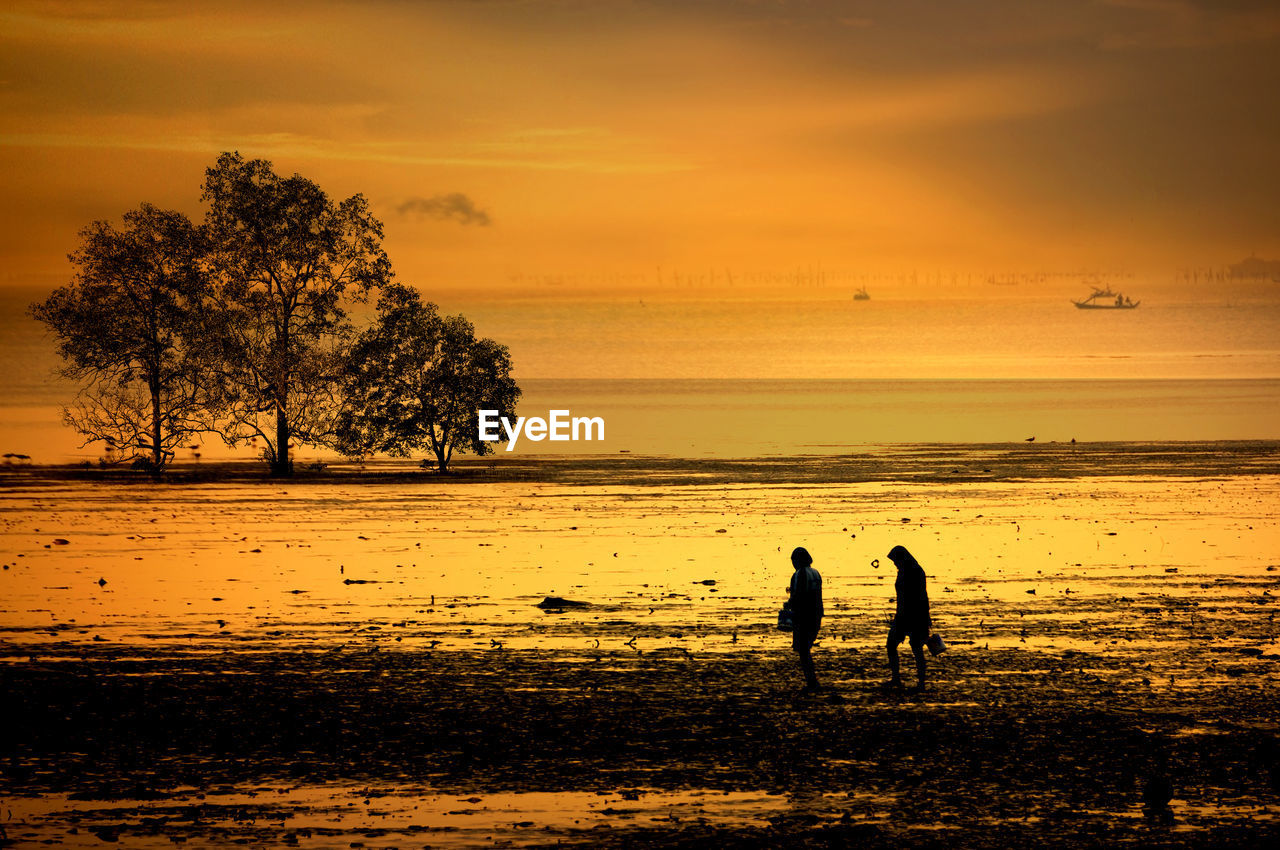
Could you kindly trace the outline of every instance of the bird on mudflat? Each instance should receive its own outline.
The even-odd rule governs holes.
[[[1034,437],[1036,436],[1032,436],[1027,438],[1023,441],[1030,442],[1034,442],[1036,438]]]

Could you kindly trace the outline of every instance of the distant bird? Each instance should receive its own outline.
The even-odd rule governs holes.
[[[1032,436],[1025,439],[1026,442],[1034,442],[1036,438],[1034,437],[1036,436]]]
[[[100,578],[98,582],[99,586],[106,586],[104,585],[108,583],[107,582],[104,578]]]

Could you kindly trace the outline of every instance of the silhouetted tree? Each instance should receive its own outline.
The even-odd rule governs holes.
[[[120,461],[139,460],[159,472],[174,455],[174,449],[196,434],[214,429],[218,381],[209,369],[201,307],[209,286],[198,264],[202,249],[199,231],[183,214],[145,204],[125,215],[122,231],[100,220],[81,231],[81,246],[68,257],[78,268],[72,282],[29,308],[32,316],[47,325],[56,336],[59,355],[67,362],[60,372],[82,384],[76,401],[64,411],[64,420],[87,438],[84,445],[101,440]]]
[[[223,434],[230,445],[260,437],[266,445],[265,454],[275,474],[289,474],[291,441],[320,445],[332,441],[343,346],[351,331],[345,312],[350,300],[363,300],[371,289],[383,286],[392,278],[391,266],[381,246],[382,226],[371,214],[361,194],[335,204],[314,182],[300,176],[279,177],[266,160],[246,160],[237,153],[224,153],[207,172],[203,199],[210,203],[205,225],[210,248],[208,256],[223,333],[227,335],[222,366],[228,376],[227,418]]]
[[[512,417],[521,392],[510,374],[512,364],[507,347],[488,339],[477,339],[472,325],[462,316],[440,317],[436,305],[423,302],[416,290],[396,284],[385,289],[379,299],[375,323],[358,338],[347,359],[344,408],[339,418],[335,447],[349,456],[364,456],[377,452],[406,457],[415,450],[428,449],[435,455],[438,471],[446,473],[454,451],[483,455],[492,451],[495,444],[479,440],[476,411],[483,408],[500,410],[500,415]]]

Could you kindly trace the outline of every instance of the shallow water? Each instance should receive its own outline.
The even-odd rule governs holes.
[[[848,791],[843,793],[802,792],[790,794],[693,789],[674,792],[649,787],[592,792],[514,792],[464,796],[404,785],[298,784],[243,789],[178,789],[162,801],[83,802],[60,794],[11,802],[9,828],[13,836],[65,846],[74,845],[76,835],[110,841],[123,832],[133,847],[171,847],[175,836],[195,839],[203,846],[235,846],[250,842],[317,848],[339,846],[362,839],[393,846],[423,842],[434,847],[525,846],[549,843],[592,844],[618,829],[678,830],[682,825],[761,830],[799,820],[810,828],[826,823],[892,825],[898,816],[901,794]],[[1174,833],[1200,833],[1208,825],[1241,818],[1272,825],[1280,821],[1280,810],[1256,799],[1223,805],[1177,802],[1165,816],[1165,829]],[[1098,810],[1075,813],[1076,825],[1093,821],[1128,821],[1139,828],[1153,816],[1134,806],[1112,811]],[[987,818],[981,825],[988,830],[1015,821],[1022,826],[1046,825],[1047,817],[1038,815],[1003,819]],[[947,830],[941,823],[920,829]]]
[[[761,792],[730,792],[702,789],[674,792],[651,788],[625,789],[614,792],[520,792],[462,796],[395,784],[376,785],[329,784],[317,785],[261,786],[253,789],[178,790],[162,802],[84,803],[59,795],[15,802],[11,831],[35,839],[65,836],[65,823],[76,823],[83,832],[121,826],[130,832],[129,846],[172,846],[169,835],[180,830],[198,835],[203,844],[234,845],[237,839],[283,840],[301,847],[330,847],[341,837],[392,840],[414,839],[440,847],[467,847],[494,841],[516,846],[560,840],[586,841],[591,831],[623,826],[648,828],[692,819],[704,824],[765,827],[769,817],[790,808],[788,798]],[[151,844],[138,834],[148,822],[162,822],[166,832],[156,831]],[[886,810],[893,800],[890,795],[880,802]]]
[[[923,441],[1104,440],[1276,439],[1280,393],[1280,293],[1269,281],[1204,287],[1153,280],[1125,284],[1147,294],[1136,311],[1080,311],[1069,304],[1081,285],[1065,281],[1037,291],[984,286],[883,290],[868,302],[853,302],[849,291],[736,294],[656,293],[650,296],[595,298],[544,293],[535,298],[485,293],[439,293],[442,310],[467,314],[480,333],[509,346],[523,394],[519,414],[544,417],[553,408],[606,419],[604,442],[521,443],[518,452],[633,453],[725,457],[837,451],[870,443]],[[103,445],[80,446],[79,435],[61,423],[60,409],[74,399],[76,386],[58,376],[54,340],[24,311],[30,302],[47,297],[47,289],[0,289],[0,418],[0,451],[30,455],[40,464],[100,458]],[[201,447],[205,459],[230,456],[219,440]],[[308,445],[297,452],[303,462],[332,455]],[[257,449],[241,448],[234,456],[252,459]]]
[[[1122,644],[1136,652],[1201,631],[1226,643],[1273,653],[1271,620],[1246,616],[1263,610],[1280,588],[1275,552],[1280,552],[1280,477],[1243,476],[1218,479],[1096,477],[1071,480],[976,482],[920,487],[883,482],[777,485],[613,487],[507,483],[466,485],[203,484],[199,486],[80,484],[11,488],[0,497],[4,606],[0,624],[12,657],[100,642],[187,648],[194,652],[252,649],[258,642],[293,647],[392,643],[462,648],[737,651],[776,643],[771,618],[785,597],[791,547],[806,545],[824,577],[829,640],[876,641],[893,603],[893,569],[885,553],[899,543],[915,553],[927,571],[936,625],[948,639],[1058,651]],[[583,608],[546,612],[535,605],[549,595],[589,603]]]

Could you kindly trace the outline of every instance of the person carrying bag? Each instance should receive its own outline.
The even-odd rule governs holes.
[[[792,645],[799,658],[799,664],[806,681],[804,692],[811,693],[821,690],[816,674],[811,651],[819,630],[823,616],[822,587],[821,575],[812,567],[813,559],[804,547],[798,547],[790,554],[794,570],[789,586],[789,601],[779,613],[778,629],[792,631]]]

